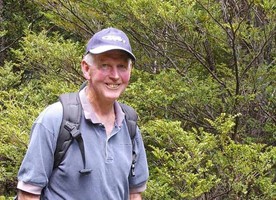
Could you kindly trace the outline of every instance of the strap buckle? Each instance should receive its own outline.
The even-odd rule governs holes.
[[[73,138],[78,138],[81,134],[77,127],[77,125],[69,122],[67,121],[64,126],[64,128],[68,131],[69,131]]]

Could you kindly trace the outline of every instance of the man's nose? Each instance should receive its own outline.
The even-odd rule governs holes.
[[[119,77],[119,72],[117,67],[115,66],[114,65],[111,69],[110,74],[111,77],[115,79],[118,79]]]

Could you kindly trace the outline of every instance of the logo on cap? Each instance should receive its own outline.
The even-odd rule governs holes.
[[[126,43],[127,42],[120,37],[121,36],[108,35],[107,36],[103,36],[102,39],[105,40],[111,41],[118,42]]]

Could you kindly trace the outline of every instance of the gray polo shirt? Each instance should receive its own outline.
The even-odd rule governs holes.
[[[83,89],[80,93],[81,102],[84,110],[84,115],[82,116],[80,128],[84,142],[87,167],[92,169],[91,173],[87,175],[79,173],[79,170],[83,169],[83,163],[81,154],[77,143],[75,140],[68,150],[63,161],[57,168],[53,169],[54,155],[56,143],[62,119],[62,104],[58,102],[47,107],[40,115],[35,122],[32,129],[32,134],[29,146],[19,171],[18,176],[18,188],[25,191],[39,194],[43,187],[43,199],[55,200],[64,199],[68,200],[72,199],[119,200],[128,200],[130,191],[141,192],[145,189],[145,185],[149,175],[145,151],[140,132],[138,128],[135,140],[136,145],[137,159],[135,170],[135,177],[130,177],[130,171],[132,159],[132,146],[123,112],[116,101],[114,105],[116,116],[116,120],[114,128],[110,136],[107,138],[104,125],[99,123],[86,97]]]

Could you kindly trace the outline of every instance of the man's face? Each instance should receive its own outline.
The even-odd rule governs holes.
[[[120,96],[127,86],[130,78],[131,70],[131,66],[128,55],[126,52],[118,50],[111,50],[100,54],[94,55],[93,64],[89,66],[89,77],[88,81],[90,82],[90,87],[93,97],[102,102],[109,101],[115,101]]]

